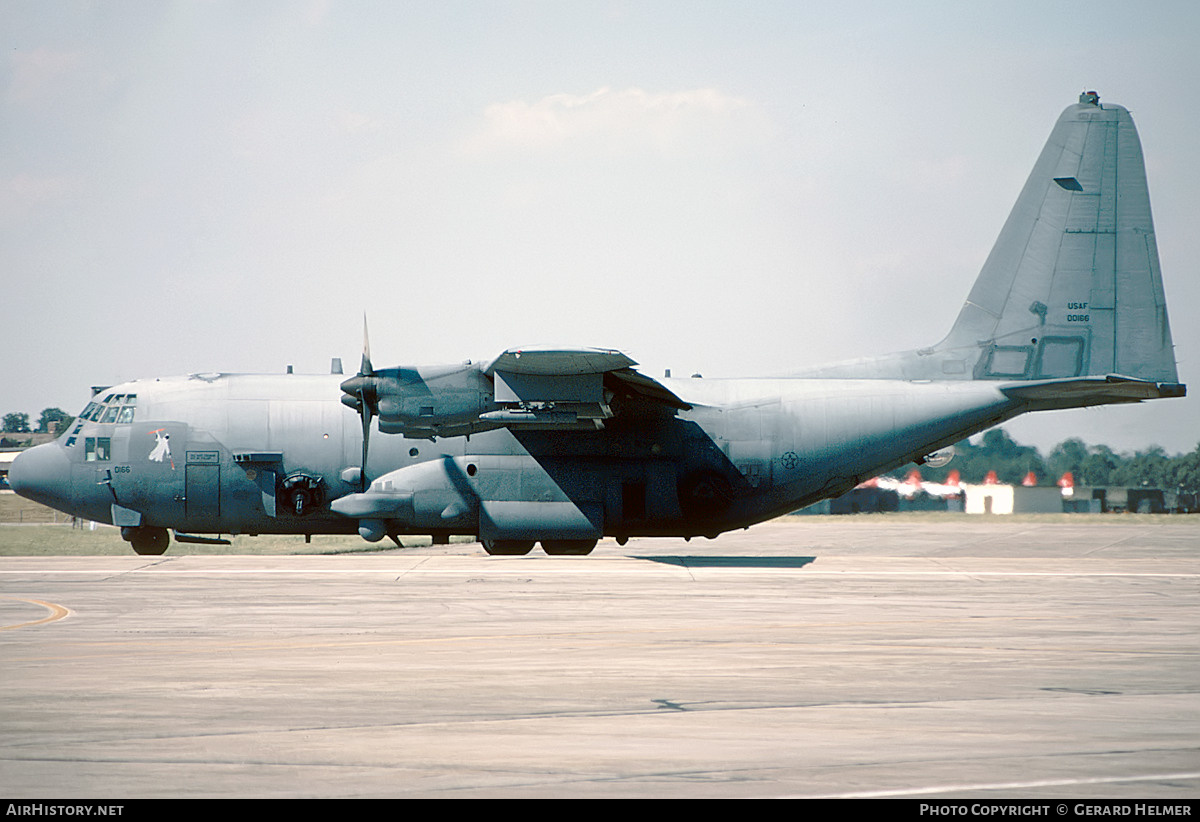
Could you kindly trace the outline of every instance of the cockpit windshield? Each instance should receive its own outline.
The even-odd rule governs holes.
[[[80,419],[101,423],[110,423],[125,424],[134,422],[137,402],[137,394],[109,394],[101,401],[91,401],[80,415]]]

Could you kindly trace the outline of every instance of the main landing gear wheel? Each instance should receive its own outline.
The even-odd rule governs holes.
[[[535,542],[531,540],[481,540],[484,550],[490,555],[506,555],[511,556],[528,554],[534,548]]]
[[[590,554],[598,542],[594,540],[542,540],[541,545],[547,555],[571,555],[580,556]]]
[[[144,526],[129,528],[122,528],[122,537],[131,543],[132,547],[136,554],[155,556],[164,554],[169,544],[169,534],[165,528]]]

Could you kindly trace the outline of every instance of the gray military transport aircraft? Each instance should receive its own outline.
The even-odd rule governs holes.
[[[264,375],[212,373],[129,382],[99,392],[59,440],[25,451],[11,465],[10,482],[17,493],[73,515],[118,526],[137,554],[162,554],[171,528],[180,542],[219,542],[221,534],[355,533],[370,541],[407,534],[475,536],[489,554],[526,554],[539,542],[548,554],[588,554],[604,534],[622,543],[632,536],[716,537],[843,492],[867,478],[929,455],[958,440],[1026,412],[1185,396],[1177,377],[1140,142],[1128,111],[1086,92],[1062,113],[948,336],[929,348],[821,367],[780,379],[652,379],[633,369],[636,363],[615,349],[512,348],[487,363],[374,369],[366,342],[358,375]]]

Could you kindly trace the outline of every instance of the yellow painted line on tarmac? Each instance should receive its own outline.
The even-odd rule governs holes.
[[[50,615],[42,619],[9,625],[0,625],[0,631],[7,630],[12,630],[44,624],[62,619],[70,614],[70,610],[60,605],[39,600],[11,597],[0,597],[5,600],[29,603],[43,607],[50,611]]]

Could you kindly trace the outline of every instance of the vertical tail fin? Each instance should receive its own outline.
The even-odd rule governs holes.
[[[1118,105],[1103,104],[1094,92],[1086,92],[1062,113],[947,338],[931,348],[814,370],[812,376],[917,379],[984,379],[1029,380],[1112,374],[1169,383],[1178,381],[1162,283],[1141,146],[1130,112]]]
[[[1162,283],[1141,146],[1132,118],[1124,107],[1100,103],[1095,93],[1085,93],[1058,121],[947,339],[937,348],[966,354],[978,350],[970,371],[975,378],[1031,379],[1116,374],[1166,382],[1178,381]]]

